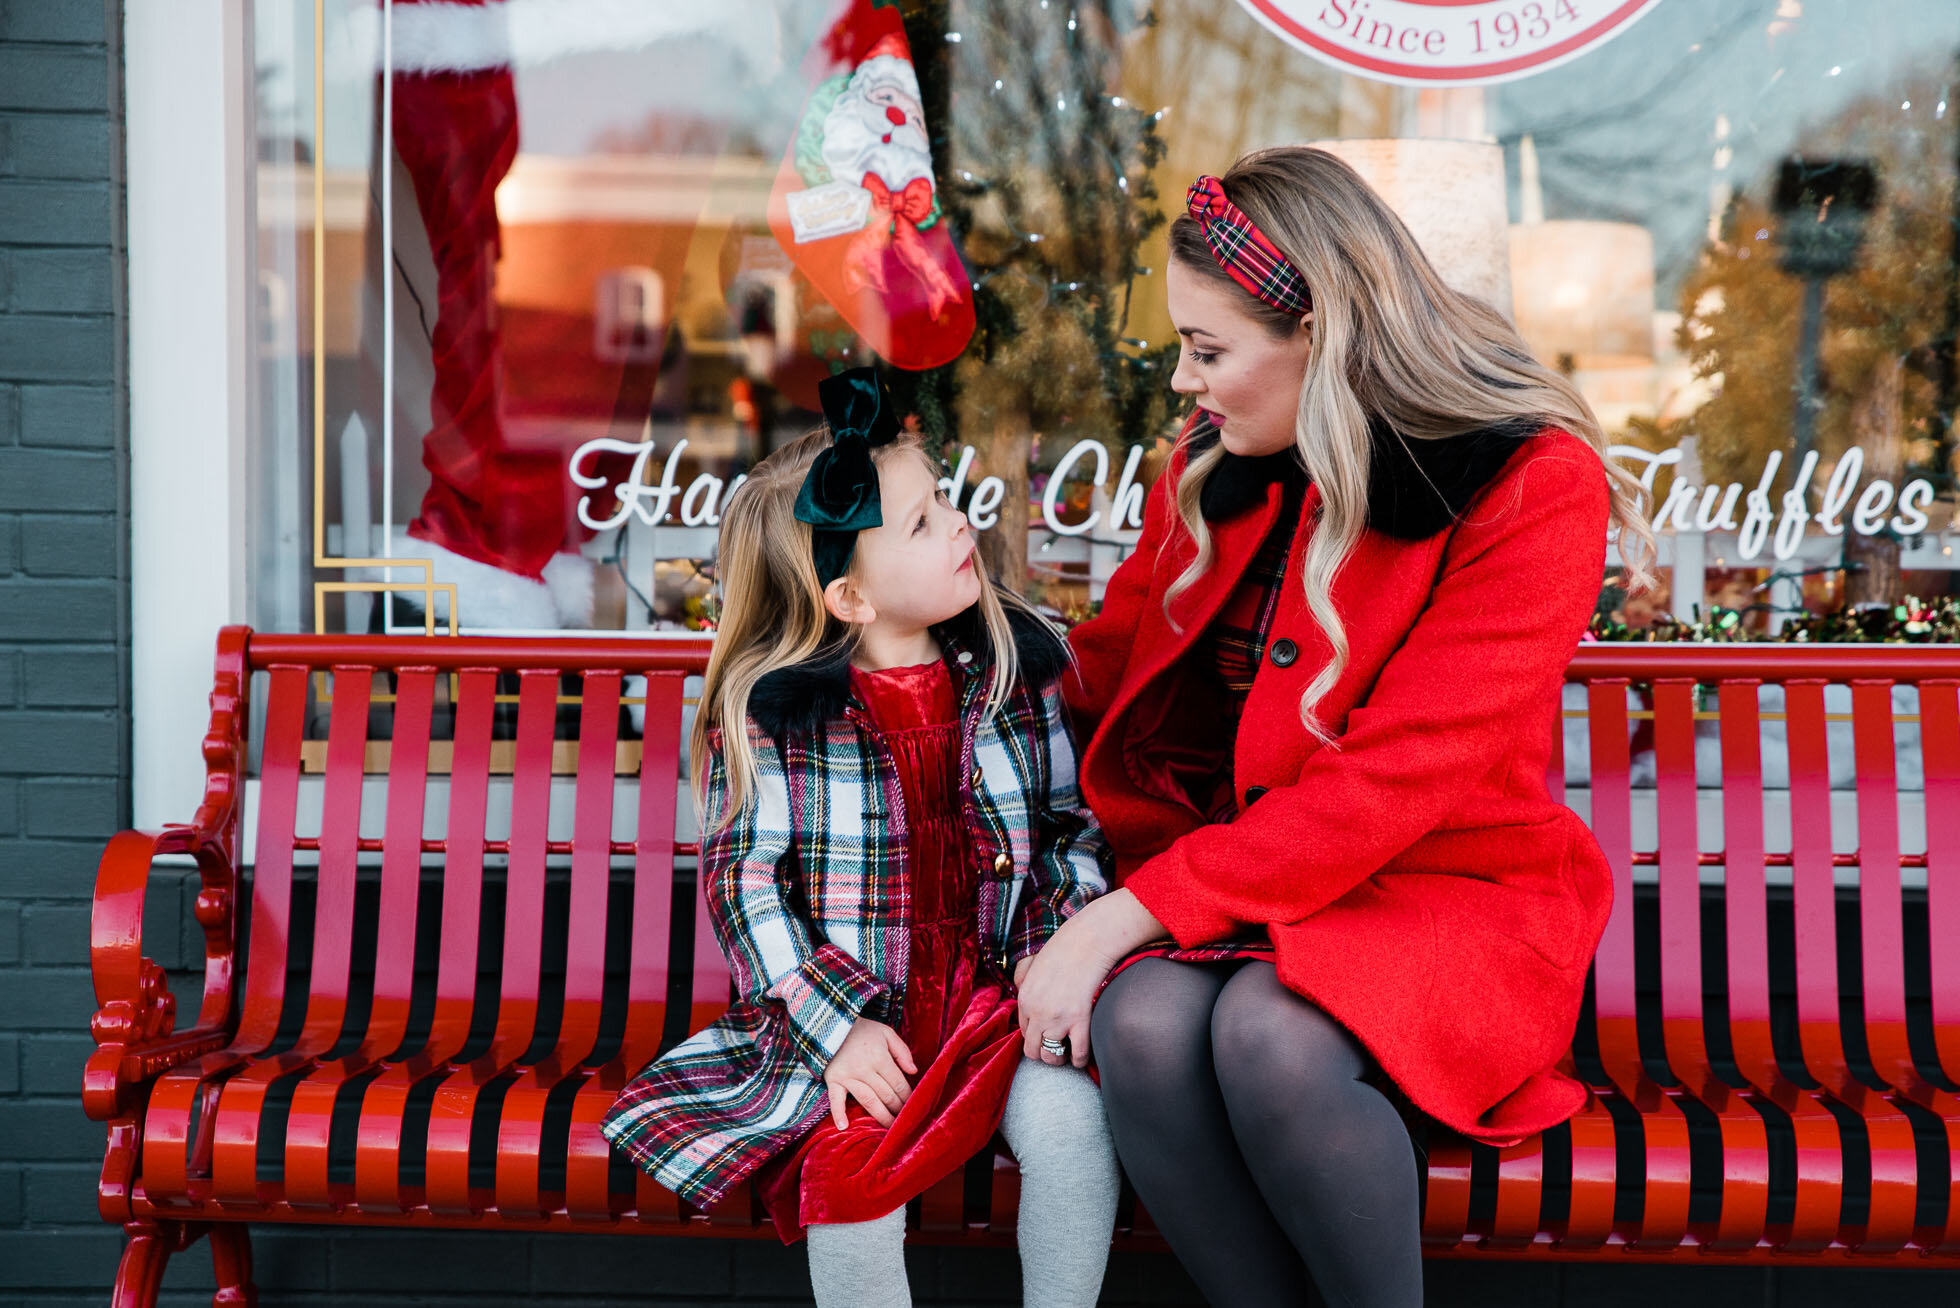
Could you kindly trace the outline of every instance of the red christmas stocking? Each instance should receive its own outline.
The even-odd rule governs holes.
[[[846,11],[811,53],[804,66],[814,89],[778,174],[768,209],[771,230],[805,276],[879,355],[901,369],[920,370],[946,364],[961,352],[975,328],[971,285],[938,200],[917,79],[899,15],[895,7],[875,7],[870,0],[852,0]]]

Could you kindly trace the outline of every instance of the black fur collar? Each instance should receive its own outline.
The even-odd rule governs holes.
[[[850,664],[843,651],[831,651],[794,665],[774,670],[761,678],[750,695],[749,716],[770,735],[779,740],[790,734],[813,733],[842,713],[850,699]],[[1068,650],[1060,632],[1047,622],[1010,606],[1006,610],[1015,643],[1023,685],[1039,689],[1053,682],[1067,668]],[[978,675],[992,665],[985,630],[975,605],[934,630],[943,650],[969,676]],[[961,654],[975,656],[965,666],[958,663]]]
[[[1516,419],[1440,439],[1404,439],[1379,418],[1371,424],[1372,440],[1368,526],[1390,536],[1412,540],[1427,538],[1449,526],[1483,487],[1498,474],[1522,442],[1545,425],[1533,419]],[[1307,479],[1295,453],[1291,450],[1263,456],[1226,455],[1201,489],[1200,510],[1209,521],[1229,520],[1264,502],[1268,485],[1287,478]],[[1192,451],[1203,450],[1220,439],[1217,428],[1206,423],[1190,438]]]

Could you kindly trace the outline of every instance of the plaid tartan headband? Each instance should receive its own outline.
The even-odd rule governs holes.
[[[1305,280],[1246,214],[1230,202],[1219,179],[1205,174],[1188,188],[1187,207],[1221,268],[1251,295],[1294,317],[1305,317],[1313,306]]]

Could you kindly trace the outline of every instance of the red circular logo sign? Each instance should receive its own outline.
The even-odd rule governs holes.
[[[1300,49],[1325,63],[1378,80],[1432,86],[1488,84],[1522,77],[1574,58],[1610,38],[1654,6],[1659,0],[1239,0],[1261,22]]]

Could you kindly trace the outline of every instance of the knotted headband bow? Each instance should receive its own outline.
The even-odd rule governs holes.
[[[817,455],[799,491],[794,508],[794,518],[813,527],[813,559],[821,586],[826,586],[847,570],[858,530],[882,525],[881,496],[872,450],[896,440],[900,427],[873,368],[861,367],[819,381],[819,400],[834,443]]]
[[[1227,198],[1219,178],[1205,174],[1192,184],[1187,193],[1187,206],[1219,265],[1251,295],[1295,317],[1305,317],[1312,309],[1311,297],[1305,280],[1248,216]]]

